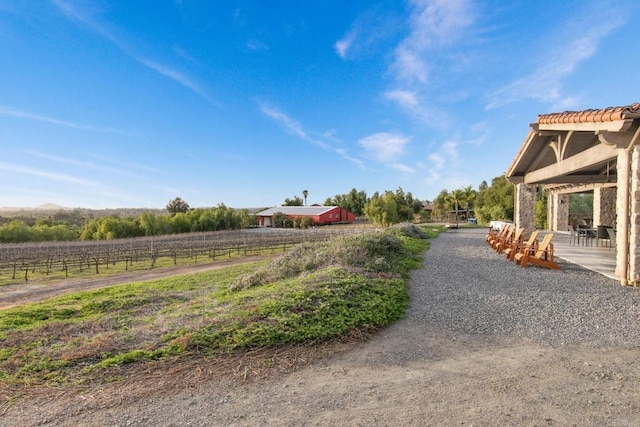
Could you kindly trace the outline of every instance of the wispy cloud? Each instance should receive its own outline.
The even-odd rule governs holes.
[[[398,103],[402,107],[408,109],[414,109],[419,106],[419,102],[416,94],[414,91],[404,90],[393,90],[385,92],[385,98]]]
[[[330,148],[326,143],[310,136],[303,128],[300,123],[299,123],[277,108],[266,103],[260,103],[260,109],[265,115],[273,120],[285,129],[286,132],[312,144],[317,145],[323,148]]]
[[[129,132],[123,131],[113,128],[98,127],[59,119],[29,112],[5,106],[0,105],[0,116],[12,117],[37,121],[65,127],[102,133],[113,133],[129,135],[135,135]]]
[[[181,85],[189,89],[193,92],[213,104],[213,101],[207,93],[188,76],[184,73],[162,64],[142,57],[131,56],[137,61],[143,65],[157,72],[162,75],[171,79],[177,82]]]
[[[389,166],[390,167],[404,173],[409,174],[413,174],[415,173],[415,169],[405,164],[399,163],[390,163]]]
[[[390,162],[400,157],[404,152],[405,147],[409,141],[409,138],[399,134],[387,133],[375,133],[359,140],[359,144],[365,151],[367,156],[379,162],[384,163]]]
[[[129,170],[117,169],[97,164],[93,162],[80,160],[66,157],[63,157],[37,151],[29,150],[26,153],[31,156],[37,157],[57,163],[70,165],[81,168],[98,171],[102,171],[127,176],[134,176],[136,175]]]
[[[136,52],[125,42],[125,38],[117,35],[119,31],[111,28],[94,15],[98,13],[85,5],[80,6],[72,2],[64,0],[51,0],[56,7],[70,20],[80,23],[99,35],[115,44],[122,52],[144,66],[176,82],[211,103],[213,102],[207,92],[194,82],[194,80],[185,73],[177,70],[169,66],[147,58],[146,55]]]
[[[399,43],[394,52],[395,58],[391,68],[399,81],[406,83],[427,83],[430,66],[427,61],[429,51],[447,46],[457,41],[466,34],[465,30],[473,23],[472,3],[468,0],[413,0],[410,2],[412,9],[409,24],[410,31],[408,36]]]
[[[395,37],[398,32],[403,30],[399,20],[392,12],[384,10],[382,7],[378,6],[369,9],[358,16],[349,29],[340,39],[335,42],[333,47],[337,55],[346,60],[375,52],[387,40],[391,37]]]
[[[428,162],[425,168],[427,175],[425,178],[425,182],[431,185],[434,184],[440,180],[445,170],[455,170],[454,166],[459,160],[458,143],[453,140],[447,140],[434,151],[427,156]]]
[[[366,169],[366,167],[365,163],[361,160],[357,158],[353,157],[349,155],[346,149],[340,148],[335,149],[335,150],[340,156],[349,161],[354,163],[360,167],[362,169]]]
[[[612,4],[603,8],[598,1],[598,13],[586,13],[582,16],[572,17],[572,21],[559,30],[553,40],[554,44],[547,49],[543,49],[545,55],[537,61],[542,64],[531,73],[503,86],[489,96],[489,100],[485,108],[490,109],[506,105],[524,99],[533,99],[558,105],[571,106],[577,102],[574,98],[567,97],[563,94],[562,87],[565,80],[574,73],[581,63],[590,59],[597,53],[600,42],[615,30],[624,24],[627,19],[624,7]],[[563,43],[556,42],[563,39]]]
[[[357,32],[356,28],[353,28],[339,40],[335,43],[334,48],[336,52],[342,59],[346,59],[350,48],[354,41],[356,37],[356,32]]]
[[[316,137],[312,136],[309,132],[305,130],[301,124],[276,107],[262,101],[259,105],[261,112],[281,126],[286,132],[302,140],[329,151],[335,152],[343,158],[358,165],[361,169],[365,167],[362,161],[349,155],[346,149],[342,148],[334,148],[328,143]],[[329,132],[329,136],[324,136],[328,139],[336,140],[333,136],[333,132]]]
[[[265,43],[259,40],[255,39],[251,39],[246,42],[246,46],[249,50],[258,52],[261,51],[265,51],[269,50],[269,46]]]
[[[456,46],[461,41],[466,43],[473,29],[476,17],[473,3],[469,0],[410,0],[409,5],[409,14],[405,25],[408,29],[407,35],[396,44],[392,54],[392,61],[387,70],[394,82],[394,88],[383,93],[384,98],[396,104],[406,113],[422,123],[437,128],[446,128],[450,122],[446,109],[436,105],[434,93],[443,90],[440,86],[432,84],[436,76],[451,72],[450,68],[445,69],[442,60],[432,63],[429,58],[442,58],[442,51]],[[452,61],[463,56],[447,50],[446,56]],[[448,66],[454,66],[445,61]]]
[[[0,170],[8,171],[9,172],[34,176],[45,178],[52,181],[61,182],[85,186],[94,186],[98,184],[93,181],[68,175],[61,174],[17,165],[4,162],[0,162]]]

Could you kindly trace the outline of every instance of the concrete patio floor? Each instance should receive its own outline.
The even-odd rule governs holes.
[[[616,247],[608,248],[608,242],[603,242],[600,246],[596,245],[595,239],[592,239],[592,245],[586,246],[580,242],[580,245],[575,244],[571,244],[571,235],[567,232],[554,232],[554,236],[552,241],[554,245],[554,255],[564,260],[581,266],[610,278],[620,280],[615,274],[616,258]]]

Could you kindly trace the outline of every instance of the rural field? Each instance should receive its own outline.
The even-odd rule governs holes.
[[[638,365],[640,329],[633,321],[640,311],[638,291],[619,287],[616,282],[562,261],[560,272],[533,267],[522,269],[500,259],[484,244],[483,229],[448,230],[415,251],[423,256],[417,268],[408,275],[405,313],[384,327],[356,328],[323,340],[251,347],[222,354],[196,352],[109,366],[103,371],[93,369],[93,378],[77,372],[64,378],[44,378],[34,370],[22,385],[3,383],[4,401],[0,425],[239,425],[610,425],[633,426],[640,421],[640,370]],[[244,272],[244,283],[236,281],[232,287],[244,287],[274,269],[264,269],[265,261],[179,277],[205,278],[208,284],[226,280],[217,273],[224,271]],[[208,322],[206,305],[215,303],[200,290],[189,290],[200,303],[189,315],[199,324]],[[327,330],[349,319],[335,304],[326,319]],[[176,277],[148,281],[159,290]],[[379,312],[395,313],[379,299],[373,304]],[[318,275],[309,274],[306,284],[323,281]],[[357,288],[349,287],[350,293],[339,297],[352,299]],[[255,311],[242,322],[250,323],[256,319]],[[298,289],[295,280],[287,285],[290,292]],[[323,306],[319,299],[312,298],[311,307]],[[294,311],[300,316],[302,308],[298,299]],[[148,306],[142,318],[153,316]],[[72,326],[67,325],[67,335],[74,335]],[[326,293],[324,302],[336,304]],[[174,283],[173,299],[180,297]],[[130,317],[135,311],[131,305],[126,310]],[[149,329],[159,320],[143,324]],[[54,348],[54,342],[38,344]],[[76,355],[88,347],[74,349]]]

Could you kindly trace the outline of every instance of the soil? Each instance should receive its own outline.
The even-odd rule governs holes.
[[[0,426],[49,426],[228,425],[232,426],[311,425],[397,426],[452,425],[514,425],[521,426],[590,425],[635,426],[640,424],[640,375],[636,362],[640,356],[640,348],[598,348],[583,346],[544,347],[526,340],[500,336],[464,335],[406,319],[376,333],[351,337],[316,346],[304,346],[273,349],[219,359],[198,358],[177,363],[165,362],[133,368],[121,372],[125,379],[104,385],[45,389],[25,387],[20,390],[3,391],[0,406]],[[62,292],[110,285],[123,279],[109,278],[56,285],[45,285],[7,297],[12,289],[3,287],[0,302],[4,307],[47,298]],[[177,271],[157,271],[126,280],[149,279]]]

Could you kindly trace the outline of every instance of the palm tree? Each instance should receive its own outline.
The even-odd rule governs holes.
[[[473,203],[476,198],[477,192],[473,189],[471,185],[469,185],[463,189],[463,193],[464,201],[466,212],[466,216],[467,220],[469,218],[469,214],[470,208],[473,204]]]
[[[449,196],[449,201],[452,202],[455,206],[455,214],[456,226],[458,223],[458,213],[460,204],[464,199],[464,193],[462,190],[458,189],[452,191]]]
[[[302,192],[304,199],[304,204],[306,207],[307,203],[308,190],[303,190]]]

